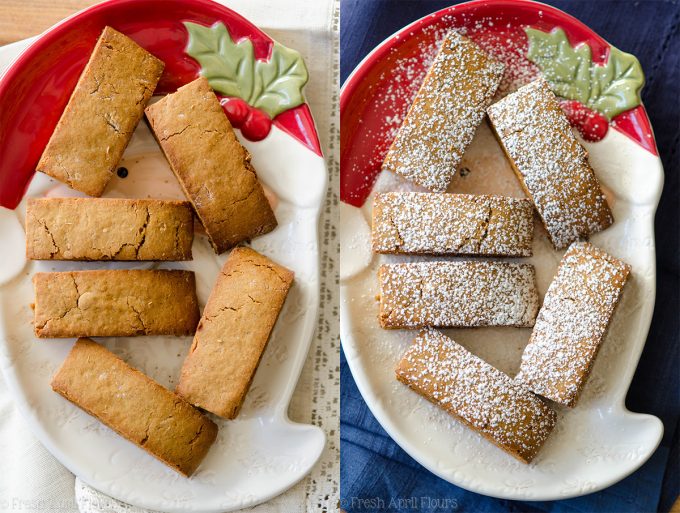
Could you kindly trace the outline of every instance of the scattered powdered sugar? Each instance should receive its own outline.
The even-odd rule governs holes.
[[[595,175],[587,160],[587,153],[575,137],[567,120],[547,82],[541,79],[521,88],[488,108],[488,115],[503,147],[528,193],[531,197],[553,243],[557,249],[565,248],[571,243],[604,229],[612,224],[613,218],[609,207]]]
[[[381,265],[378,274],[380,285],[380,321],[383,328],[418,328],[427,326],[446,327],[503,326],[532,327],[538,310],[538,295],[535,282],[535,271],[533,265],[490,261],[440,261]]]
[[[525,462],[530,462],[545,441],[556,423],[556,413],[523,385],[480,359],[449,338],[433,329],[427,329],[420,333],[411,347],[407,350],[397,368],[397,378],[428,399],[463,421],[502,448]]]
[[[471,141],[478,126],[483,120],[485,110],[495,93],[503,73],[503,66],[490,58],[471,41],[452,30],[445,39],[384,161],[383,168],[393,171],[431,190],[441,192],[446,189],[452,178],[465,150]]]
[[[630,270],[628,265],[587,243],[574,243],[564,255],[557,274],[547,292],[529,343],[523,355],[519,379],[523,380],[534,392],[564,405],[571,406],[575,403],[586,381],[619,299]]]
[[[533,235],[533,204],[528,200],[500,196],[406,192],[390,192],[375,195],[373,206],[373,250],[380,253],[441,254],[496,256],[531,256]]]

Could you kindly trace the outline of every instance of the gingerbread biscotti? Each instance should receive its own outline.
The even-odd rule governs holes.
[[[191,247],[193,239],[193,213],[190,202],[144,199],[59,198],[28,198],[26,214],[26,254],[29,259],[54,260],[188,260],[192,258]]]
[[[490,441],[524,463],[531,462],[545,442],[556,423],[556,414],[549,406],[534,395],[523,385],[477,357],[449,338],[433,329],[427,329],[420,333],[413,344],[405,353],[396,370],[397,379],[473,429]]]
[[[164,63],[142,48],[129,38],[110,27],[105,27],[60,119],[35,169],[65,183],[72,188],[92,196],[101,196],[115,169],[125,149],[162,74]]]
[[[529,342],[525,349],[518,378],[525,382],[533,392],[569,407],[574,406],[585,384],[630,272],[630,266],[588,243],[574,243],[568,249],[546,294]]]
[[[377,253],[404,254],[502,256],[516,257],[531,256],[533,235],[533,206],[530,200],[498,196],[407,192],[389,192],[376,195],[373,202],[372,225],[372,248]]]
[[[469,39],[451,30],[444,39],[441,47],[419,91],[384,160],[383,168],[392,171],[417,184],[436,192],[444,192],[452,179],[466,149],[472,140],[476,130],[483,120],[486,108],[490,103],[502,79],[504,66],[490,57]]]
[[[51,380],[52,389],[132,442],[183,475],[190,476],[201,463],[216,438],[218,426],[205,415],[173,393],[129,365],[102,346],[87,338],[80,338],[75,344],[61,367]]]
[[[195,288],[194,272],[174,270],[91,270],[47,273],[36,273],[33,278],[35,293],[35,313],[34,328],[37,336],[43,338],[53,338],[99,336],[171,335],[184,336],[193,334],[199,320],[199,311]]]
[[[613,223],[613,216],[599,183],[588,161],[587,152],[576,138],[564,113],[546,81],[539,79],[519,89],[488,108],[488,115],[496,135],[525,191],[533,201],[554,246],[558,249],[566,248],[571,243],[605,229]]]
[[[233,250],[223,267],[207,303],[188,355],[183,365],[176,392],[190,403],[224,418],[232,419],[237,416],[254,376],[293,280],[293,272],[249,248],[239,247]]]
[[[201,77],[179,89],[146,109],[146,115],[152,129],[173,171],[191,202],[208,235],[213,248],[219,254],[241,242],[269,232],[276,227],[277,221],[254,169],[250,162],[251,156],[238,140],[217,98],[205,78]]]
[[[538,309],[538,293],[536,288],[534,267],[529,264],[483,261],[440,261],[392,264],[383,264],[378,271],[380,291],[380,308],[379,319],[381,327],[389,329],[411,329],[429,326],[444,327],[512,326],[521,327],[533,327]]]

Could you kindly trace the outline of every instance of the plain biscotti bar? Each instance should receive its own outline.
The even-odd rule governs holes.
[[[115,169],[137,125],[163,71],[164,63],[142,48],[129,38],[110,27],[105,27],[36,168],[76,189],[92,196],[101,196]]]
[[[192,256],[191,249],[193,238],[193,212],[189,202],[146,199],[54,198],[29,198],[27,203],[26,220],[26,254],[29,259],[48,260],[190,260]]]
[[[206,416],[176,395],[133,368],[102,346],[89,339],[81,338],[75,344],[61,367],[51,380],[52,389],[124,437],[185,476],[190,476],[201,463],[216,438],[217,426]]]
[[[452,179],[466,149],[472,140],[476,130],[483,120],[486,108],[490,103],[500,83],[505,66],[491,58],[472,41],[451,30],[444,39],[442,46],[388,152],[382,168],[392,171],[417,184],[436,192],[445,191]]]
[[[528,345],[524,350],[519,377],[536,393],[566,406],[574,406],[585,384],[630,272],[630,266],[587,243],[574,243],[567,251],[547,292]]]
[[[429,329],[420,333],[413,344],[405,353],[396,370],[397,379],[472,428],[494,444],[525,463],[531,462],[545,442],[556,423],[556,414],[549,406],[534,395],[523,385],[477,357],[449,338],[435,330]]]
[[[512,256],[516,257],[531,256],[533,235],[533,206],[530,200],[498,196],[404,192],[389,192],[376,195],[373,203],[372,226],[372,248],[377,253],[406,254],[500,256]]]
[[[488,108],[488,114],[497,137],[525,191],[533,201],[554,246],[558,249],[566,248],[571,243],[607,228],[613,223],[613,216],[599,183],[588,161],[587,152],[576,138],[567,119],[547,82],[539,79],[519,89]]]
[[[380,307],[379,320],[382,327],[390,329],[411,329],[429,326],[444,327],[512,326],[521,327],[533,327],[538,309],[538,295],[536,287],[534,266],[527,264],[478,261],[394,263],[381,265],[378,273],[380,289]]]
[[[195,288],[195,277],[193,272],[173,270],[93,270],[49,273],[36,273],[33,279],[35,291],[35,316],[34,327],[36,335],[43,338],[57,338],[89,336],[102,336],[171,335],[184,336],[193,334],[199,319],[199,311]]]
[[[231,419],[237,416],[254,376],[293,280],[293,272],[248,248],[238,247],[233,250],[223,267],[208,301],[187,357],[183,365],[176,392],[192,404],[225,418]]]
[[[238,140],[218,100],[205,78],[199,78],[147,108],[146,115],[152,129],[174,173],[194,207],[216,252],[221,253],[241,242],[269,232],[276,227],[277,221],[254,169],[250,162],[251,156]]]

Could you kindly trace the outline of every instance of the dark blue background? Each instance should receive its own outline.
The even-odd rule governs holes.
[[[456,498],[457,511],[546,511],[565,512],[590,511],[633,512],[668,511],[677,497],[680,486],[680,455],[678,449],[678,420],[680,412],[680,304],[678,297],[680,286],[679,210],[680,138],[680,6],[677,1],[591,0],[546,1],[578,18],[615,46],[638,57],[645,71],[647,83],[642,92],[643,101],[649,113],[665,170],[665,184],[655,222],[657,242],[657,299],[650,333],[626,401],[627,407],[633,411],[653,414],[661,418],[666,428],[662,444],[650,461],[633,475],[609,489],[577,499],[548,503],[525,503],[492,499],[468,492],[441,480],[420,466],[393,442],[370,413],[357,389],[343,355],[341,361],[341,506],[349,512],[377,511],[375,504],[361,504],[356,498],[381,498],[386,506],[380,511],[389,511],[389,497],[430,496]],[[366,54],[391,34],[420,17],[458,2],[450,1],[377,0],[341,0],[341,76],[343,81]],[[419,507],[417,511],[452,511],[452,509]]]

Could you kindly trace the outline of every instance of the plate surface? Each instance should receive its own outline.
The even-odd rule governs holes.
[[[375,417],[398,444],[424,467],[451,483],[482,494],[510,499],[551,500],[577,496],[603,489],[630,474],[651,456],[661,439],[664,427],[656,417],[628,412],[623,403],[649,330],[655,297],[655,257],[653,220],[663,183],[663,172],[643,105],[617,116],[602,141],[585,144],[592,164],[614,211],[615,225],[591,238],[593,243],[632,265],[633,272],[581,399],[574,410],[559,409],[559,424],[532,465],[521,464],[395,380],[394,367],[415,336],[415,332],[382,330],[377,323],[377,267],[384,262],[422,261],[423,257],[371,255],[370,242],[371,196],[381,190],[421,190],[389,173],[380,173],[382,159],[402,120],[446,31],[454,27],[470,36],[509,67],[504,86],[507,92],[533,79],[541,71],[528,65],[524,56],[527,45],[524,29],[528,26],[548,32],[562,27],[573,46],[583,42],[591,46],[594,64],[606,61],[609,45],[577,20],[550,6],[518,0],[485,0],[456,6],[421,19],[386,40],[363,60],[346,82],[341,93],[342,148],[341,153],[341,338],[348,363],[359,389]],[[480,127],[449,192],[500,194],[522,197],[523,192],[486,122]],[[518,370],[521,354],[532,330],[508,328],[446,329],[445,333],[498,368],[514,376]],[[554,251],[538,221],[535,228],[534,256],[527,260],[536,266],[539,291],[542,298],[564,252]]]
[[[220,428],[217,441],[195,475],[186,480],[50,390],[49,380],[73,345],[73,340],[38,340],[33,333],[31,304],[34,300],[31,279],[34,272],[106,268],[178,268],[196,271],[199,302],[203,306],[227,254],[215,256],[204,234],[197,232],[193,247],[194,261],[176,263],[26,262],[24,229],[25,198],[14,211],[0,207],[0,228],[5,248],[0,259],[0,367],[18,406],[39,439],[67,468],[93,487],[127,503],[155,510],[217,512],[252,506],[281,493],[305,476],[316,462],[325,444],[325,434],[316,426],[292,423],[287,416],[289,402],[308,352],[316,322],[319,294],[317,223],[327,179],[324,161],[312,146],[318,139],[307,105],[302,105],[287,119],[275,119],[268,137],[255,143],[238,136],[253,156],[253,163],[274,204],[279,226],[272,232],[253,241],[252,247],[295,271],[296,279],[276,326],[239,418],[233,421],[216,420]],[[244,34],[263,45],[272,40],[232,11],[207,1],[164,2],[166,8],[158,9],[158,1],[125,1],[107,2],[61,23],[54,30],[63,30],[60,36],[76,42],[79,29],[90,42],[76,50],[44,43],[50,32],[40,37],[17,59],[31,41],[0,47],[0,69],[15,63],[0,81],[0,90],[8,75],[19,76],[31,70],[15,70],[16,66],[29,66],[34,58],[49,55],[53,67],[59,69],[62,57],[82,60],[105,23],[126,32],[127,27],[145,45],[161,44],[153,38],[180,34],[180,20],[193,21],[208,25],[221,20],[233,33]],[[114,175],[104,197],[183,198],[183,194],[146,125],[141,122],[120,164],[130,170],[126,179]],[[139,337],[99,339],[105,346],[165,386],[173,388],[192,337]],[[81,195],[39,173],[31,181],[25,196]],[[197,64],[191,74],[164,77],[166,91],[197,76]],[[68,98],[68,94],[52,84],[42,94],[52,94],[54,98]],[[181,50],[185,41],[175,40],[175,46]],[[0,96],[3,113],[7,97]],[[181,10],[185,18],[172,17]],[[40,44],[40,53],[30,50]],[[29,150],[39,155],[42,148]],[[144,15],[149,9],[154,19]]]

